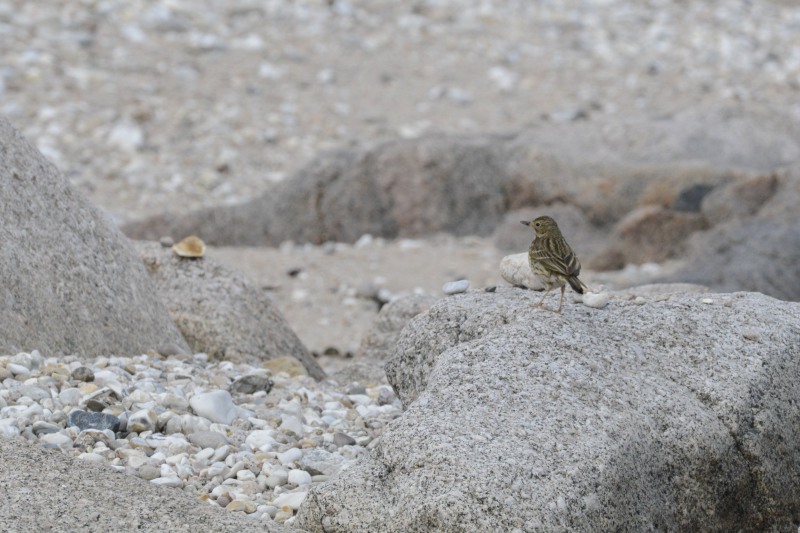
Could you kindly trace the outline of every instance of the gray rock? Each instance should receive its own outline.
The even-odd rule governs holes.
[[[0,297],[5,309],[0,326],[0,352],[11,353],[36,348],[47,354],[64,353],[137,355],[170,343],[187,346],[170,319],[153,286],[129,242],[114,225],[68,184],[54,167],[4,119],[0,118],[0,221],[3,245],[0,249]]]
[[[615,298],[603,311],[568,304],[562,316],[533,308],[538,294],[500,287],[495,294],[469,293],[457,299],[443,299],[407,324],[386,372],[407,409],[402,417],[387,426],[371,455],[311,491],[294,524],[311,531],[384,532],[461,531],[633,531],[656,530],[707,531],[793,531],[800,504],[795,496],[800,490],[800,393],[795,382],[800,369],[800,306],[754,293],[718,295],[678,294],[641,303]],[[761,337],[746,334],[756,329]]]
[[[123,476],[108,467],[77,460],[59,451],[55,452],[31,445],[20,439],[5,439],[0,439],[0,494],[3,504],[0,508],[0,531],[174,531],[178,532],[211,531],[222,533],[290,532],[297,531],[271,522],[260,522],[236,513],[224,513],[197,499],[196,495],[177,490],[166,490],[134,476]],[[147,478],[154,473],[158,477],[158,469],[149,465],[141,466],[139,474]],[[42,490],[42,480],[47,480],[47,490]]]
[[[383,306],[373,322],[368,332],[361,343],[355,358],[367,358],[377,361],[382,362],[388,359],[400,332],[413,317],[428,310],[439,299],[433,296],[423,295],[411,295],[398,299]]]
[[[661,281],[694,283],[708,286],[717,291],[747,290],[760,292],[785,300],[800,302],[800,228],[796,218],[751,217],[743,220],[735,220],[721,224],[708,231],[693,236],[689,243],[686,264],[675,273]]]
[[[312,475],[320,475],[320,474],[332,476],[339,472],[345,460],[341,455],[334,454],[319,448],[308,450],[299,460],[298,467]]]
[[[535,290],[544,290],[544,285],[540,279],[534,275],[530,267],[528,251],[520,253],[506,256],[500,261],[499,270],[502,278],[508,283],[514,286],[520,286]]]
[[[273,383],[269,376],[260,374],[253,374],[237,378],[230,386],[228,391],[232,394],[252,394],[256,392],[263,391],[269,393],[273,385]]]
[[[508,210],[559,203],[574,205],[594,226],[610,226],[637,206],[658,205],[682,211],[696,211],[705,194],[739,176],[756,175],[800,160],[800,126],[785,113],[704,106],[659,119],[629,119],[542,124],[514,136],[444,136],[389,142],[367,150],[350,150],[323,155],[263,196],[243,205],[206,209],[180,217],[166,215],[125,225],[125,233],[134,238],[155,240],[164,235],[198,234],[210,244],[276,245],[285,240],[320,243],[332,240],[354,242],[365,234],[383,237],[411,237],[445,231],[457,235],[491,235]]]
[[[69,426],[77,426],[80,430],[95,429],[100,430],[109,429],[117,433],[120,427],[120,419],[113,415],[107,413],[95,412],[88,412],[80,410],[74,410],[69,413],[67,424]]]
[[[186,437],[191,443],[203,449],[208,448],[218,449],[230,443],[226,436],[218,432],[212,431],[200,431],[198,432],[191,433]]]
[[[468,280],[458,280],[454,281],[448,282],[443,285],[442,290],[446,295],[453,295],[462,293],[466,292],[469,288],[470,284]]]
[[[94,380],[94,375],[93,371],[89,368],[84,366],[80,366],[71,372],[71,377],[73,380],[85,382],[90,382]]]
[[[202,352],[216,358],[255,362],[290,355],[300,361],[313,378],[322,379],[326,374],[293,332],[280,312],[267,296],[241,274],[207,257],[199,259],[182,259],[156,242],[137,242],[141,257],[172,317],[194,352]]]
[[[364,337],[354,358],[347,365],[332,376],[335,381],[343,386],[355,383],[366,385],[385,383],[383,364],[387,360],[400,332],[410,319],[420,313],[427,311],[438,298],[427,295],[411,295],[399,298],[383,306]]]

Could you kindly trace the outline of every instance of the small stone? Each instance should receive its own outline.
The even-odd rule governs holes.
[[[28,374],[30,373],[30,369],[22,365],[14,363],[8,363],[7,370],[11,372],[14,376],[18,376]]]
[[[141,433],[145,431],[154,431],[156,426],[157,416],[152,410],[146,409],[142,409],[130,415],[128,419],[127,430],[131,432]]]
[[[105,462],[105,457],[97,453],[91,452],[85,452],[78,455],[78,458],[86,461],[95,462]]]
[[[0,419],[0,436],[9,438],[19,436],[20,432],[16,419]]]
[[[285,433],[292,433],[299,437],[303,436],[304,432],[304,427],[302,421],[296,417],[289,415],[282,415],[282,421],[279,429]]]
[[[9,378],[13,376],[12,375],[11,371],[4,367],[0,367],[0,382],[4,381],[4,380]]]
[[[470,284],[468,280],[462,279],[463,280],[452,281],[444,284],[442,288],[443,292],[447,295],[453,295],[462,293],[466,292],[469,288]]]
[[[273,386],[273,382],[267,375],[259,374],[249,374],[251,375],[244,376],[234,381],[228,389],[231,394],[252,394],[260,391],[269,392]]]
[[[47,433],[40,436],[39,441],[46,448],[52,448],[69,449],[73,447],[73,441],[68,435],[61,433]]]
[[[273,518],[274,522],[283,523],[294,516],[293,510],[287,508],[287,510],[279,510]]]
[[[160,469],[151,464],[145,464],[136,470],[136,475],[139,477],[148,481],[151,481],[160,477]]]
[[[95,377],[93,371],[89,368],[85,366],[81,366],[72,371],[71,375],[71,379],[78,381],[85,382],[89,382],[94,381]]]
[[[450,281],[442,285],[442,290],[446,295],[460,294],[463,292],[467,292],[467,289],[469,289],[469,280],[461,279],[457,281]]]
[[[183,480],[176,476],[170,476],[166,477],[158,477],[150,480],[151,483],[162,486],[169,487],[181,488],[184,484]]]
[[[77,388],[69,387],[62,390],[59,394],[59,400],[65,405],[69,405],[74,406],[79,404],[81,399],[81,393]]]
[[[245,444],[249,446],[253,451],[258,450],[264,452],[272,450],[272,448],[278,444],[274,437],[274,431],[270,430],[253,430],[245,439]]]
[[[297,492],[285,493],[280,495],[273,500],[272,504],[280,508],[287,507],[292,510],[297,510],[305,499],[308,491],[299,491]]]
[[[271,474],[266,478],[265,482],[266,486],[274,490],[276,487],[285,485],[288,481],[288,473],[284,470],[280,469],[276,469],[271,472]]]
[[[339,472],[345,460],[341,455],[334,454],[325,450],[317,448],[317,449],[308,450],[298,462],[299,467],[313,475],[323,474],[328,475],[334,475]]]
[[[230,443],[228,439],[225,435],[215,431],[201,431],[192,433],[187,436],[188,441],[202,449],[210,448],[217,449]]]
[[[355,445],[356,443],[355,439],[344,433],[340,432],[335,432],[333,439],[334,444],[339,447],[350,445]]]
[[[33,423],[32,428],[33,433],[38,436],[49,433],[54,433],[59,432],[62,428],[55,424],[43,421],[38,421]]]
[[[162,236],[159,240],[160,245],[163,247],[167,248],[171,248],[175,243],[174,244],[174,239],[170,236]]]
[[[605,307],[609,302],[609,294],[606,292],[596,293],[590,292],[586,292],[583,296],[582,300],[584,305],[592,308],[601,309]]]
[[[80,430],[94,429],[103,430],[108,429],[114,432],[118,431],[120,426],[120,419],[113,415],[105,413],[94,413],[78,410],[74,410],[68,415],[67,426],[77,426]]]
[[[192,397],[189,401],[190,405],[196,414],[213,422],[229,425],[240,416],[240,409],[233,402],[230,393],[224,390],[217,390],[211,392],[199,394]]]
[[[519,253],[506,256],[501,260],[500,267],[500,273],[502,278],[510,284],[516,286],[521,286],[536,290],[543,290],[544,287],[542,283],[532,272],[529,265],[528,253]]]
[[[279,460],[282,465],[286,466],[298,461],[303,457],[303,453],[300,449],[296,448],[292,448],[277,455],[277,459]]]
[[[257,508],[256,504],[252,501],[248,500],[235,499],[226,505],[225,508],[228,511],[235,511],[244,512],[250,514],[255,512]],[[219,504],[219,498],[218,501]]]
[[[298,486],[302,485],[306,485],[311,483],[311,475],[307,472],[303,470],[297,469],[288,471],[288,483],[293,484]]]

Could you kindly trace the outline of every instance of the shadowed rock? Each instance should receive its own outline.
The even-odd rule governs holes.
[[[710,110],[698,109],[659,119],[629,119],[599,123],[582,121],[565,124],[543,124],[512,136],[443,136],[388,142],[371,149],[342,151],[321,156],[267,194],[241,205],[207,209],[183,216],[164,216],[127,224],[123,229],[132,238],[157,240],[166,234],[178,239],[195,232],[208,243],[219,245],[275,245],[285,240],[319,243],[329,240],[353,242],[365,233],[388,238],[409,237],[445,232],[460,235],[489,235],[501,222],[508,209],[563,203],[577,206],[592,224],[608,227],[637,206],[653,204],[685,210],[695,208],[705,194],[737,177],[767,171],[800,159],[800,128],[782,115],[769,112],[743,112],[722,108]]]
[[[187,345],[172,322],[128,239],[107,219],[67,183],[56,169],[4,119],[0,118],[0,283],[0,300],[3,304],[3,317],[0,321],[0,352],[9,353],[38,349],[45,354],[63,353],[89,355],[137,355],[153,350],[164,352],[188,351]]]
[[[313,378],[322,379],[326,374],[291,329],[282,315],[266,294],[241,274],[207,257],[196,259],[181,258],[158,243],[136,242],[141,257],[173,320],[183,334],[193,351],[206,353],[213,358],[256,362],[288,356],[298,359]]]

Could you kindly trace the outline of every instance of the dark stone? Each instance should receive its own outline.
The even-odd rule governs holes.
[[[673,207],[676,211],[689,212],[700,212],[703,199],[715,188],[711,185],[697,184],[689,187],[681,191],[678,196]]]
[[[72,372],[71,376],[73,380],[85,382],[90,382],[94,380],[94,376],[93,372],[90,368],[83,366],[77,368]]]
[[[336,432],[333,439],[334,443],[337,447],[343,447],[341,446],[351,445],[351,446],[356,444],[356,440],[350,436],[344,433],[340,432]]]
[[[68,417],[68,426],[76,426],[82,430],[93,429],[102,430],[109,429],[115,432],[119,431],[120,423],[120,419],[113,415],[107,413],[93,412],[88,412],[80,410],[73,410]]]
[[[269,392],[273,385],[272,381],[267,375],[252,374],[236,379],[230,386],[228,391],[232,394],[252,394],[261,391]]]

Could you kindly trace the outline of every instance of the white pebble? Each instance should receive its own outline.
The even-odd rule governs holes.
[[[466,292],[469,288],[470,284],[468,280],[458,280],[456,281],[452,281],[444,284],[442,288],[443,292],[447,295],[452,295]]]
[[[586,292],[583,296],[583,304],[589,307],[598,309],[602,309],[608,304],[609,300],[609,294],[606,292],[598,293]]]
[[[213,422],[229,425],[240,416],[240,409],[233,402],[230,393],[224,390],[217,390],[210,392],[204,393],[193,396],[189,401],[190,405],[196,414]]]
[[[298,491],[300,492],[285,493],[280,495],[273,500],[272,504],[280,509],[285,506],[293,510],[297,510],[305,499],[308,491]]]
[[[307,472],[303,470],[295,469],[288,472],[288,483],[296,485],[306,485],[311,483],[311,475]]]
[[[303,453],[300,449],[296,448],[292,448],[277,455],[277,457],[281,464],[285,466],[302,459]]]
[[[163,476],[151,480],[150,482],[157,485],[169,487],[174,487],[178,488],[183,487],[184,481],[178,477],[163,477]]]
[[[274,432],[271,430],[254,430],[245,439],[245,443],[253,450],[258,450],[264,452],[270,451],[278,442],[273,437]]]

